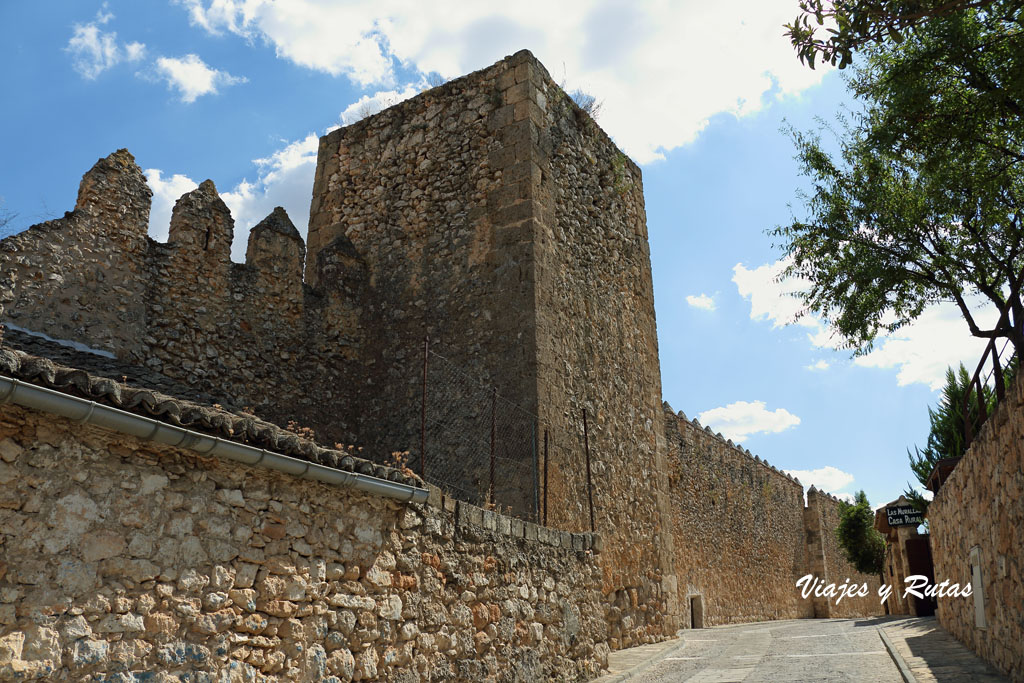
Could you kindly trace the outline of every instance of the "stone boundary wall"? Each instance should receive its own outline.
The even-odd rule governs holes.
[[[978,548],[986,628],[977,628],[975,620],[975,597],[938,597],[937,618],[943,627],[983,658],[1015,680],[1024,682],[1024,555],[1020,533],[1024,526],[1024,376],[1019,372],[1015,384],[1008,390],[1006,399],[989,419],[930,504],[927,514],[936,582],[971,583],[971,549]]]
[[[554,531],[440,497],[436,490],[427,505],[404,504],[153,444],[13,406],[0,407],[0,680],[137,679],[131,673],[147,672],[145,680],[398,680],[584,680],[597,674],[608,658],[607,631],[596,552],[600,537]]]
[[[684,627],[690,627],[690,598],[699,597],[703,604],[704,626],[814,616],[810,603],[801,599],[795,586],[797,578],[806,573],[804,551],[803,489],[797,481],[679,412],[678,416],[665,404],[666,440],[668,444],[669,489],[672,505],[679,600],[684,612]]]
[[[878,593],[881,577],[860,573],[847,561],[835,533],[839,522],[839,499],[812,487],[807,492],[807,506],[804,513],[807,532],[808,571],[819,577],[824,577],[825,582],[840,584],[849,579],[850,584],[868,584],[868,595],[863,597],[844,598],[837,603],[834,599],[817,598],[813,600],[816,617],[844,618],[883,615],[885,610]]]
[[[810,487],[804,506],[804,491],[799,481],[680,412],[677,416],[666,402],[664,409],[677,580],[684,628],[692,625],[692,598],[701,600],[704,625],[809,617],[848,617],[884,614],[884,608],[877,597],[879,578],[857,573],[844,558],[836,536],[839,499]],[[808,573],[832,582],[868,583],[869,597],[844,599],[837,604],[824,598],[802,598],[795,581]]]

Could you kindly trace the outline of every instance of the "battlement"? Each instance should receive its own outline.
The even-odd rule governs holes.
[[[32,331],[110,351],[123,361],[142,365],[195,388],[197,394],[216,396],[223,404],[252,408],[264,417],[283,424],[290,419],[318,426],[324,439],[351,442],[357,436],[351,428],[356,419],[327,406],[338,404],[339,386],[354,381],[363,329],[359,322],[366,274],[358,265],[358,256],[343,248],[346,275],[319,291],[304,285],[305,244],[284,210],[279,207],[251,230],[245,264],[230,262],[234,223],[231,213],[209,179],[175,203],[166,244],[147,237],[151,192],[130,152],[119,150],[96,163],[82,178],[75,211],[0,241],[0,258],[8,282],[3,319]],[[320,260],[336,270],[341,262],[327,253]]]
[[[678,428],[683,438],[687,438],[686,434],[690,435],[689,440],[693,440],[696,434],[702,432],[701,436],[708,435],[727,447],[737,456],[742,456],[748,461],[761,467],[773,474],[777,475],[802,488],[800,480],[777,468],[753,453],[749,450],[734,443],[720,432],[716,433],[707,426],[702,426],[697,418],[688,419],[683,411],[674,412],[672,407],[665,401],[663,406],[668,424],[672,424],[673,420],[677,421]]]

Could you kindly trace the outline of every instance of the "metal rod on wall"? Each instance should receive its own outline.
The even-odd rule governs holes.
[[[490,475],[489,498],[489,503],[493,506],[495,502],[494,498],[495,490],[495,451],[496,429],[496,388],[492,388],[492,413],[491,428],[490,451]]]
[[[543,525],[547,527],[547,511],[548,489],[548,432],[546,428],[544,431],[544,447],[543,480],[543,487],[544,491],[543,496]]]
[[[429,345],[429,336],[425,334],[424,341],[422,384],[421,415],[421,438],[420,461],[420,477],[425,480],[425,463],[426,459],[425,440],[426,412],[427,390],[427,376]]]
[[[540,514],[539,491],[539,471],[537,441],[537,423],[534,419],[531,425],[531,440],[533,459],[532,458],[533,472],[533,502],[534,520],[539,519]]]
[[[591,532],[595,532],[595,522],[592,489],[591,466],[588,435],[587,416],[585,407],[583,410],[583,420],[585,453],[586,463],[587,485],[588,499],[590,518],[590,524]]]

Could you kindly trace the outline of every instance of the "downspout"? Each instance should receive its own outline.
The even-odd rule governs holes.
[[[260,466],[286,473],[302,479],[307,479],[407,502],[424,503],[428,497],[428,490],[357,473],[338,470],[277,453],[189,430],[98,403],[0,375],[0,404],[11,403],[64,417],[79,423],[98,426],[145,440],[191,450],[202,455],[218,456],[253,466]]]

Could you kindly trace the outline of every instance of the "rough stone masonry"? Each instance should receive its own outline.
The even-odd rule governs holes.
[[[151,193],[131,155],[123,149],[100,161],[84,176],[74,211],[0,242],[0,319],[12,325],[3,341],[8,348],[53,359],[117,383],[295,428],[325,444],[356,444],[371,458],[417,448],[422,338],[469,375],[481,378],[532,415],[552,437],[549,529],[506,520],[515,543],[461,534],[457,509],[438,508],[457,521],[431,523],[434,514],[279,476],[250,498],[243,483],[268,475],[128,444],[3,406],[5,477],[18,488],[0,528],[0,607],[0,666],[69,672],[89,663],[75,649],[123,655],[123,672],[170,666],[158,658],[171,646],[178,669],[280,676],[328,670],[341,679],[406,676],[410,680],[515,676],[516,669],[580,679],[598,671],[607,650],[663,639],[693,624],[697,597],[705,624],[834,613],[829,606],[800,604],[794,582],[806,571],[855,578],[833,545],[836,500],[810,493],[805,511],[800,484],[663,406],[641,172],[558,86],[532,55],[524,51],[321,138],[307,244],[281,209],[251,230],[245,264],[229,260],[234,219],[209,180],[177,201],[166,245],[147,237]],[[261,544],[272,543],[276,559],[330,593],[374,598],[347,608],[359,624],[350,628],[324,594],[312,596],[299,617],[258,608],[285,598],[268,588],[262,602],[236,601],[230,591],[257,589],[215,578],[219,569],[277,576]],[[424,555],[445,553],[466,574],[434,601],[437,583],[421,578],[401,590],[401,619],[384,618],[377,600],[391,593],[364,581],[383,547],[394,579],[400,550],[422,549],[409,571],[422,578],[440,571]],[[347,546],[325,530],[292,534],[288,525],[307,514],[331,516],[346,530],[375,518],[380,535]],[[155,526],[141,528],[119,507],[142,489],[144,476],[168,478],[167,493],[147,499]],[[580,417],[587,410],[598,537],[573,533],[588,531]],[[97,630],[91,622],[147,624],[139,606],[166,616],[158,638],[139,631]],[[74,513],[52,507],[75,491],[75,475],[88,479],[89,502],[73,499]],[[457,470],[460,433],[431,453]],[[85,566],[85,579],[70,593],[59,568]],[[273,634],[247,632],[241,624],[255,614],[273,623]],[[765,598],[756,605],[737,593],[747,581],[765,586]],[[70,617],[82,617],[91,629],[79,638],[61,634]],[[344,569],[332,578],[309,564],[327,556]],[[285,532],[280,539],[256,533],[273,515]],[[493,579],[494,566],[511,568],[518,589]],[[241,491],[243,506],[216,498],[222,489]],[[517,589],[533,611],[503,604]],[[465,618],[479,604],[487,604],[487,622]],[[409,513],[424,521],[413,530],[401,526]],[[493,572],[467,569],[491,556]],[[879,611],[878,605],[847,605],[854,613]],[[69,342],[85,345],[94,353],[71,353]],[[47,347],[38,334],[65,341]],[[159,554],[167,543],[184,554]],[[123,568],[147,566],[133,578]],[[207,578],[181,584],[181,575]]]

